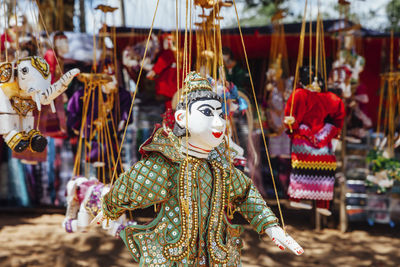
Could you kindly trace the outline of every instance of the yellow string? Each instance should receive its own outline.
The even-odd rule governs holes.
[[[394,37],[393,38],[394,32],[392,28],[390,38],[390,72],[393,72],[393,57],[394,59],[393,55],[394,55],[393,49]]]
[[[322,42],[322,46],[321,44],[323,58],[322,59],[324,75],[325,86],[327,86],[328,82],[327,74],[326,61],[326,54],[325,50],[324,35],[324,29],[323,22],[322,18],[320,18],[321,22],[320,26],[321,28],[321,33],[322,33],[320,37]]]
[[[32,38],[35,42],[38,48],[38,51],[40,51],[42,50],[40,40],[40,34],[38,28],[39,24],[38,19],[37,17],[40,15],[36,15],[36,13],[34,11],[33,4],[34,4],[32,0],[30,3],[30,9],[32,18],[33,16],[34,23],[37,27],[36,28],[37,31],[35,32],[34,30],[34,34],[36,34],[36,38]]]
[[[6,10],[6,6],[5,2],[7,1],[3,1],[4,16],[5,26],[4,35],[5,33],[5,42],[4,44],[5,48],[5,52],[6,62],[8,62],[8,51],[7,44],[9,43],[8,40],[8,32],[7,34],[8,28],[7,17],[6,13],[7,14]]]
[[[258,120],[262,136],[267,157],[268,164],[272,179],[275,194],[279,211],[282,224],[282,227],[285,231],[285,225],[282,212],[280,203],[278,195],[273,172],[270,158],[269,154],[266,140],[262,123],[256,95],[250,69],[246,50],[243,37],[238,14],[235,0],[233,0],[233,4],[235,8],[235,11],[239,30],[240,36],[245,58],[251,86],[253,95],[258,118]]]
[[[176,33],[175,31],[176,37],[176,51],[177,73],[177,86],[178,98],[179,100],[181,96],[180,95],[180,73],[180,53],[179,49],[180,45],[179,40],[179,29],[178,31],[179,26],[178,21],[179,21],[178,16],[179,16],[178,9],[178,0],[176,0]],[[174,106],[173,108],[175,108]]]
[[[233,174],[232,165],[232,155],[230,147],[230,141],[229,134],[232,129],[231,125],[234,125],[233,118],[228,118],[228,104],[226,96],[226,92],[225,88],[226,78],[224,72],[224,66],[222,50],[222,43],[221,32],[220,21],[218,18],[218,25],[216,21],[214,16],[214,22],[213,22],[216,26],[217,35],[218,43],[218,53],[214,60],[218,60],[219,64],[219,70],[221,70],[221,75],[220,80],[222,84],[224,97],[224,103],[226,127],[226,133],[227,139],[226,148],[228,153],[229,173],[230,173],[229,177],[229,181],[232,182],[232,172]],[[228,198],[228,208],[227,212],[228,214],[228,218],[232,220],[234,215],[235,211],[229,201],[229,197]],[[216,6],[217,10],[216,17],[219,17],[220,12],[218,3]],[[228,197],[230,195],[232,186],[229,186],[228,193]],[[217,86],[217,81],[216,84]]]
[[[19,32],[17,29],[16,34],[16,58],[18,61],[19,57]],[[16,9],[17,5],[17,1],[15,1],[14,4],[14,13],[15,13],[14,15],[15,19],[16,27],[18,27],[17,8]]]
[[[217,81],[217,57],[218,53],[217,52],[216,41],[216,37],[215,22],[216,13],[215,15],[215,9],[213,8],[212,12],[213,18],[211,24],[211,25],[215,27],[212,27],[213,31],[213,50],[212,50],[215,56],[214,56],[215,58],[213,64],[213,77],[214,81]],[[211,29],[211,26],[210,27]]]
[[[385,83],[385,76],[383,75],[381,75],[380,91],[380,95],[378,111],[377,127],[376,132],[377,132],[377,136],[379,136],[380,131],[382,111],[383,105],[383,100],[385,88],[384,89]],[[375,147],[376,149],[376,146]]]
[[[192,10],[193,8],[192,1],[190,1],[190,11],[189,28],[190,26],[189,33],[189,56],[188,61],[189,59],[188,70],[189,68],[188,72],[190,72],[191,67],[192,51]]]
[[[114,143],[115,141],[117,152],[119,149],[118,138],[116,132],[117,134],[117,130],[114,119],[111,113],[110,116],[110,117],[112,125],[114,136]],[[118,163],[120,164],[121,170],[123,173],[123,168],[122,161],[120,158]]]
[[[312,60],[313,62],[312,57],[312,28],[311,11],[311,1],[310,3],[310,13],[309,30],[309,84],[313,83],[312,82],[312,76],[311,74]],[[294,90],[293,91],[294,93]]]
[[[186,152],[186,178],[188,181],[189,177],[189,145],[188,138],[189,140],[188,123],[188,114],[189,116],[188,109],[188,94],[185,94],[185,132]],[[184,61],[186,65],[186,59],[187,51],[188,48],[187,45],[187,25],[188,5],[188,0],[186,0],[186,10],[185,27],[184,54],[185,56]],[[188,210],[187,203],[183,201],[181,201],[182,204],[186,204],[186,214],[188,214]],[[186,70],[186,66],[185,64],[184,67],[185,65],[184,70]],[[185,87],[188,84],[184,84]],[[186,76],[185,74],[184,77]]]
[[[305,33],[306,16],[307,6],[307,0],[305,2],[304,12],[300,36],[300,40],[298,56],[296,65],[295,76],[293,83],[293,90],[291,102],[290,112],[290,116],[292,116],[293,112],[294,102],[295,92],[297,85],[299,73],[299,68],[302,66],[303,62],[304,41]],[[291,134],[293,131],[291,124],[288,124],[290,132]]]
[[[95,85],[94,91],[92,94],[92,99],[91,104],[92,102],[91,111],[91,116],[89,129],[89,133],[87,134],[88,129],[86,126],[86,131],[85,140],[87,137],[88,146],[88,150],[85,149],[85,160],[88,159],[88,155],[90,158],[90,156],[92,149],[92,141],[94,137],[95,132],[95,127],[93,127],[94,121],[94,113],[95,101],[95,97],[96,93],[95,90],[100,88],[100,86],[98,84],[97,87]],[[89,175],[89,169],[90,167],[88,161],[85,161],[85,177],[88,177]],[[99,109],[98,107],[98,111],[99,113]],[[85,127],[85,125],[82,126]]]
[[[39,4],[38,4],[37,0],[35,0],[38,10],[39,18],[41,21],[44,29],[46,33],[47,38],[48,38],[51,49],[55,56],[56,61],[57,63],[57,67],[58,67],[61,74],[61,75],[63,74],[63,70],[62,69],[59,61],[55,52],[53,40],[52,41],[47,30],[47,28],[41,13]]]
[[[142,73],[143,69],[144,61],[145,60],[148,48],[149,42],[153,28],[155,19],[156,16],[159,3],[159,0],[157,0],[155,11],[153,16],[152,23],[150,29],[149,34],[147,38],[145,49],[143,57],[140,68],[136,85],[132,98],[132,100],[130,108],[127,119],[127,122],[124,128],[124,131],[120,145],[117,159],[117,163],[120,159],[121,153],[124,141],[125,141],[126,134],[128,127],[128,123],[130,120],[134,104],[134,102],[138,89],[138,87]],[[116,174],[117,168],[115,168],[111,179],[111,183],[110,184],[112,185]]]
[[[315,72],[314,77],[318,79],[318,73],[320,60],[319,62],[319,50],[320,26],[319,14],[318,12],[317,19],[316,37],[316,44],[315,67]]]
[[[83,105],[82,120],[79,137],[78,147],[76,155],[75,162],[73,170],[73,175],[76,176],[81,173],[80,172],[80,165],[82,149],[82,143],[84,138],[82,138],[84,130],[87,127],[84,127],[87,119],[88,103],[87,99],[90,98],[91,91],[92,91],[90,87],[89,88],[87,82],[85,81],[84,87],[89,89],[85,91],[83,97]]]

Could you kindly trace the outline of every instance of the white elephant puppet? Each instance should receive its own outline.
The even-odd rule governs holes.
[[[79,69],[73,69],[64,74],[57,82],[51,85],[51,77],[49,65],[43,58],[34,56],[21,59],[16,62],[6,62],[0,63],[0,133],[9,147],[16,152],[22,152],[28,148],[33,152],[42,152],[45,148],[47,144],[46,138],[38,131],[34,129],[34,118],[31,112],[36,109],[41,110],[41,105],[51,105],[53,113],[55,110],[53,100],[64,92],[68,87],[74,77],[80,73]]]

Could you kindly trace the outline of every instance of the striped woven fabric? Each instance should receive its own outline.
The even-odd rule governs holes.
[[[330,141],[326,146],[320,147],[316,147],[308,138],[303,135],[297,134],[292,135],[292,150],[291,154],[292,164],[292,171],[290,177],[290,183],[288,193],[291,198],[299,199],[322,200],[332,200],[334,187],[336,166],[336,159],[333,150],[332,152]]]

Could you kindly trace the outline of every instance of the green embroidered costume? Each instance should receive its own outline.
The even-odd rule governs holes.
[[[210,153],[208,159],[188,158],[180,152],[178,139],[172,132],[168,133],[162,128],[157,130],[154,134],[141,148],[144,153],[144,157],[118,178],[109,193],[103,199],[103,212],[107,218],[116,219],[126,210],[130,210],[148,207],[159,203],[162,207],[157,217],[148,225],[128,226],[121,232],[121,236],[134,258],[142,266],[240,266],[240,251],[242,244],[239,236],[242,231],[242,227],[237,225],[231,225],[226,216],[225,209],[229,203],[248,220],[258,233],[263,233],[266,228],[278,225],[278,220],[269,208],[249,178],[232,166],[230,171],[224,142]]]

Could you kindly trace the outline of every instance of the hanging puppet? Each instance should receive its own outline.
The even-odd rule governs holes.
[[[1,46],[1,51],[5,51],[7,48],[8,58],[9,61],[13,61],[15,57],[15,54],[17,50],[19,41],[18,39],[21,35],[21,25],[20,20],[16,19],[16,17],[14,13],[10,18],[8,24],[9,27],[6,28],[0,38]]]
[[[292,167],[288,192],[291,201],[291,205],[299,208],[312,209],[311,205],[301,202],[301,200],[316,200],[317,211],[324,215],[330,215],[329,204],[333,198],[336,166],[336,160],[331,141],[340,134],[345,116],[344,104],[340,98],[331,92],[326,92],[326,87],[319,73],[316,77],[314,68],[302,67],[300,70],[300,88],[297,88],[291,95],[285,107],[285,117],[284,121],[286,125],[291,131],[290,136],[292,143],[291,153]],[[311,84],[310,85],[310,80],[314,80]]]
[[[282,77],[282,72],[283,72],[281,64],[282,57],[280,53],[274,62],[268,70],[266,74],[267,78],[267,82],[265,88],[265,93],[263,107],[264,105],[265,116],[269,132],[269,141],[268,150],[274,164],[273,164],[278,171],[279,180],[284,191],[286,192],[289,178],[290,164],[290,148],[291,144],[290,139],[286,132],[285,133],[286,128],[283,122],[284,119],[285,105],[291,93],[293,80],[292,78],[284,79]]]
[[[22,152],[28,148],[35,152],[40,152],[44,150],[47,144],[46,138],[42,136],[40,132],[34,129],[34,118],[31,112],[36,108],[40,111],[42,105],[51,105],[54,113],[53,100],[65,91],[72,80],[80,71],[76,68],[66,73],[55,83],[51,85],[51,77],[48,63],[42,58],[34,56],[18,60],[16,63],[4,62],[0,64],[0,119],[2,122],[0,126],[0,133],[4,138],[8,146],[15,152]]]
[[[147,47],[147,52],[146,47],[147,40],[138,43],[133,46],[129,45],[125,47],[122,53],[122,62],[123,66],[127,69],[131,77],[135,76],[137,75],[132,75],[132,72],[138,73],[140,69],[140,66],[143,60],[143,69],[146,71],[151,71],[154,65],[152,63],[156,58],[156,56],[159,51],[159,42],[158,37],[154,34],[152,34]],[[146,58],[143,57],[146,50]]]
[[[114,162],[116,159],[114,151],[118,151],[117,147],[119,134],[124,128],[127,122],[131,98],[130,93],[123,88],[119,88],[111,64],[104,68],[103,73],[92,74],[84,73],[77,78],[86,84],[73,94],[68,103],[67,109],[68,113],[67,120],[67,126],[75,134],[86,140],[87,149],[88,153],[85,158],[86,162],[95,163],[95,166],[104,168],[107,162]]]
[[[367,133],[368,128],[372,127],[372,121],[368,116],[361,108],[362,105],[369,102],[368,96],[366,93],[366,87],[364,84],[360,84],[359,77],[364,68],[365,62],[365,58],[356,53],[355,46],[355,34],[354,30],[346,31],[343,37],[343,48],[339,51],[337,60],[333,62],[333,66],[330,77],[329,89],[341,96],[346,106],[347,113],[348,115],[346,119],[347,131],[347,135],[352,137],[347,137],[347,141],[360,142],[359,138],[363,138]]]
[[[177,90],[177,75],[176,50],[174,44],[174,38],[172,34],[164,34],[162,37],[162,49],[159,54],[157,60],[154,65],[151,71],[147,73],[147,79],[154,79],[156,83],[156,93],[158,98],[162,99],[165,103],[166,109],[171,108],[171,102],[174,95]]]
[[[297,255],[303,254],[303,249],[278,226],[278,220],[267,205],[249,178],[240,171],[229,164],[229,152],[224,141],[226,123],[222,111],[222,99],[213,92],[208,80],[195,73],[190,73],[185,80],[185,86],[175,113],[176,123],[173,132],[160,128],[140,147],[143,158],[117,179],[110,191],[103,199],[102,213],[94,221],[106,218],[114,220],[120,217],[125,211],[157,205],[160,210],[155,220],[146,225],[127,227],[121,232],[121,236],[135,260],[143,266],[240,266],[240,252],[243,243],[240,238],[241,226],[231,225],[225,212],[226,208],[238,211],[247,219],[259,234],[267,233],[274,242],[282,249],[286,246]]]

